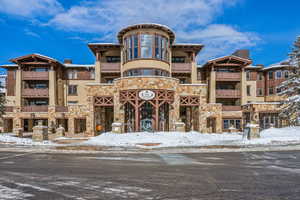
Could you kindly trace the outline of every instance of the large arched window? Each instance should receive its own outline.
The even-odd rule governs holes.
[[[133,34],[135,35],[130,35],[124,38],[124,62],[125,62],[136,59],[141,58],[149,59],[150,58],[161,60],[169,62],[169,56],[168,49],[169,45],[168,42],[169,42],[167,38],[163,36],[154,34]]]

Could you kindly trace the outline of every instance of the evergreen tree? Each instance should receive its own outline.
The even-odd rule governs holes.
[[[297,40],[296,40],[292,49],[292,51],[289,55],[289,64],[291,65],[292,69],[289,74],[289,78],[280,85],[282,91],[281,94],[288,98],[283,102],[283,108],[281,114],[280,112],[280,116],[288,120],[289,124],[292,125],[300,125],[300,36],[298,36]]]

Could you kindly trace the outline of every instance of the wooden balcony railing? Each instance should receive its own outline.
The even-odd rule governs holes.
[[[242,110],[241,106],[224,106],[223,104],[222,109],[222,111],[241,111]]]
[[[66,106],[56,106],[55,109],[56,112],[68,112],[68,107]]]
[[[100,64],[101,68],[101,72],[120,72],[120,65],[121,67],[120,63],[111,63],[101,62]]]
[[[36,89],[26,88],[22,90],[22,96],[25,97],[49,97],[49,91],[48,87],[47,89]]]
[[[241,73],[233,72],[216,72],[216,80],[219,81],[240,81],[241,79]]]
[[[192,69],[192,64],[190,63],[172,63],[172,72],[179,73],[190,73]]]
[[[21,109],[22,112],[48,112],[48,106],[23,106]]]
[[[229,90],[221,89],[217,89],[216,92],[216,97],[219,98],[239,98],[241,97],[241,93],[240,90]]]
[[[13,112],[13,106],[6,106],[5,108],[5,112]]]
[[[27,71],[23,71],[22,74],[22,79],[25,80],[49,80],[49,73],[47,72],[43,72]]]

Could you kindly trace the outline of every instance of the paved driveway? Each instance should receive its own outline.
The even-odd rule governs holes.
[[[174,154],[170,153],[142,154],[133,153],[107,154],[49,154],[0,152],[0,200],[34,199],[43,200],[51,199],[60,200],[68,200],[101,199],[105,200],[120,199],[154,199],[183,200],[187,199],[194,200],[198,199],[221,200],[226,199],[233,200],[237,199],[250,200],[260,199],[269,200],[300,199],[300,152],[296,151],[285,152],[215,153]]]

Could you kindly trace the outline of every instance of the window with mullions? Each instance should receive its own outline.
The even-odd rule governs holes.
[[[172,57],[172,63],[185,63],[185,57]]]
[[[241,130],[241,120],[239,119],[225,119],[227,120],[223,120],[223,129],[225,129],[225,130],[230,128],[232,127],[239,130],[240,128]]]
[[[124,62],[139,58],[152,58],[167,61],[169,61],[169,54],[168,50],[169,46],[169,42],[167,38],[163,36],[159,35],[149,34],[136,34],[128,36],[124,40],[124,53],[123,51],[124,58]]]
[[[133,69],[131,70],[125,71],[124,74],[125,77],[132,76],[169,76],[169,73],[167,71],[158,69]]]
[[[282,72],[280,71],[276,71],[276,79],[281,79],[282,77]]]

